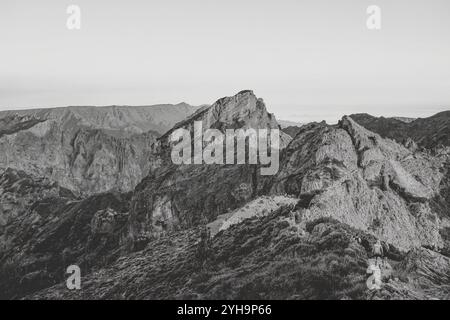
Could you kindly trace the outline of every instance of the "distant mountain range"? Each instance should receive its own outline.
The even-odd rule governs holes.
[[[300,127],[306,123],[301,123],[293,121],[282,120],[278,120],[278,123],[282,129],[289,127]]]
[[[383,137],[394,139],[399,142],[404,142],[409,138],[415,141],[419,147],[432,148],[443,146],[450,146],[450,111],[444,111],[430,117],[426,118],[410,119],[409,117],[405,122],[405,118],[387,118],[381,117],[377,118],[367,114],[354,114],[350,117],[366,128],[379,134]]]
[[[399,120],[406,123],[409,123],[415,120],[416,120],[416,118],[402,117],[391,117],[394,119]]]
[[[146,106],[106,106],[102,107],[90,106],[73,106],[56,108],[36,109],[0,111],[0,121],[6,123],[8,119],[31,118],[42,121],[65,121],[72,120],[74,125],[78,125],[88,127],[92,129],[100,129],[105,131],[122,135],[144,133],[150,131],[154,131],[162,134],[171,128],[177,122],[182,120],[199,108],[185,103],[174,104],[166,104]]]
[[[151,162],[151,146],[159,136],[168,130],[174,125],[194,112],[197,108],[183,103],[176,105],[165,105],[130,107],[122,106],[96,107],[74,107],[4,111],[0,112],[0,168],[11,168],[24,171],[31,174],[48,177],[79,195],[103,192],[112,190],[130,191],[147,175]]]

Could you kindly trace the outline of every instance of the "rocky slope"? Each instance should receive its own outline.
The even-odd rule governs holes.
[[[51,109],[38,109],[0,112],[0,168],[13,168],[38,176],[44,176],[49,178],[79,195],[87,195],[111,190],[124,191],[131,191],[143,177],[148,173],[151,156],[151,147],[158,136],[193,112],[194,108],[184,104],[147,107],[74,107]]]
[[[243,91],[232,97],[222,98],[212,105],[199,110],[184,121],[179,123],[159,139],[155,148],[160,156],[161,161],[155,168],[136,188],[133,196],[130,214],[130,236],[134,239],[147,240],[155,235],[169,231],[187,228],[212,221],[219,215],[233,209],[237,208],[254,197],[257,192],[257,181],[260,169],[258,165],[249,164],[239,165],[216,164],[210,165],[174,165],[170,158],[170,151],[173,145],[169,138],[174,129],[183,128],[192,132],[195,121],[202,122],[204,129],[211,128],[222,130],[239,128],[270,129],[280,129],[274,116],[268,113],[262,100],[257,98],[252,91]],[[288,144],[291,138],[280,131],[280,145],[284,146]]]
[[[13,280],[9,281],[7,276],[3,280],[11,289],[6,295],[19,296],[28,290],[17,284],[26,278],[38,287],[41,282],[47,285],[61,277],[62,265],[67,261],[73,261],[88,269],[99,265],[99,261],[115,260],[116,253],[128,248],[138,249],[150,239],[170,231],[193,227],[215,218],[215,213],[223,212],[245,202],[252,195],[248,188],[257,169],[255,165],[243,166],[188,166],[178,168],[169,162],[157,165],[155,170],[135,189],[130,206],[127,195],[100,194],[86,198],[71,194],[69,199],[47,199],[46,193],[40,192],[25,206],[4,212],[3,240],[6,244],[0,256],[4,270],[15,270]],[[253,124],[263,123],[262,128],[279,128],[273,116],[267,113],[263,103],[250,92],[242,92],[235,97],[222,99],[212,106],[204,108],[184,122],[179,123],[177,127],[185,125],[190,121],[204,119],[215,126],[236,127],[247,121]],[[90,226],[98,224],[98,215],[114,225],[105,227],[113,230],[110,237],[103,236],[106,247],[99,249],[91,243],[91,238],[96,239],[96,231]],[[41,207],[41,203],[62,202],[53,208],[44,207],[45,219],[35,213],[33,207]],[[150,201],[155,201],[153,214],[146,214],[143,221],[138,210],[146,207]],[[35,171],[30,175],[20,171],[29,181],[34,181],[39,190],[47,188],[40,184]],[[166,151],[161,145],[167,144],[167,135],[163,135],[154,148]],[[176,179],[182,192],[171,187],[168,172]],[[8,193],[9,185],[4,188],[4,198],[18,199],[20,195]],[[183,185],[183,177],[191,174],[195,181],[186,179],[189,185]],[[12,179],[11,184],[18,186],[23,182],[19,179]],[[73,228],[69,225],[80,219],[82,223]],[[215,212],[207,212],[211,207],[219,205]],[[77,232],[75,247],[70,241]],[[115,216],[120,217],[120,224],[116,227]],[[248,186],[242,180],[246,174],[248,178]],[[128,164],[124,163],[124,171],[129,173]],[[165,179],[166,187],[157,185]],[[202,191],[208,200],[203,204]],[[69,227],[74,233],[63,233]],[[36,241],[44,244],[38,244],[39,250],[35,250]],[[117,145],[117,140],[112,140],[111,145]],[[194,189],[189,193],[190,186],[202,189]],[[225,180],[229,180],[230,186],[226,187]],[[59,188],[59,184],[53,183],[52,187]],[[61,252],[70,253],[65,255],[61,259]],[[86,148],[85,143],[79,143],[82,148]],[[202,205],[204,211],[196,212]],[[214,180],[206,183],[211,176]],[[24,219],[14,219],[22,215]],[[145,165],[151,165],[150,159]],[[140,222],[145,226],[140,229]],[[106,256],[99,256],[98,251]],[[53,240],[59,244],[52,245]],[[164,199],[172,199],[169,203]],[[29,260],[34,261],[30,266]],[[176,212],[179,207],[181,213]],[[130,217],[128,211],[133,212]],[[37,265],[34,260],[40,261]],[[131,157],[136,155],[126,154]]]
[[[283,132],[289,135],[290,137],[294,138],[297,133],[299,132],[301,127],[307,123],[301,123],[290,121],[282,120],[278,120],[279,125]]]
[[[366,128],[381,135],[383,137],[394,139],[399,142],[402,143],[406,142],[408,138],[411,139],[421,147],[430,148],[435,148],[441,146],[450,146],[450,111],[445,111],[427,118],[421,118],[405,122],[403,119],[387,118],[382,117],[378,118],[365,114],[354,114],[350,116],[354,120]]]
[[[298,134],[297,133],[301,131],[301,127],[294,126],[290,126],[282,129],[283,132],[287,134],[292,138],[296,138],[294,137]]]
[[[359,229],[365,230],[402,249],[407,249],[412,246],[427,245],[439,247],[445,246],[439,232],[448,219],[448,213],[435,211],[434,200],[442,194],[441,185],[448,180],[446,164],[449,160],[449,154],[438,157],[430,156],[426,153],[413,152],[391,140],[385,139],[361,127],[348,117],[344,117],[338,126],[329,126],[324,123],[306,125],[286,149],[281,164],[279,173],[266,183],[272,193],[286,193],[297,197],[302,201],[299,205],[299,216],[306,221],[320,217],[330,216]]]
[[[7,169],[0,176],[0,298],[14,298],[54,284],[63,280],[65,269],[68,264],[75,263],[86,271],[96,266],[106,265],[117,257],[127,234],[126,229],[130,196],[126,194],[109,193],[95,195],[85,199],[77,199],[71,192],[46,178],[35,178],[22,171]]]
[[[112,192],[82,197],[49,178],[39,178],[25,170],[8,169],[0,173],[1,222],[0,229],[0,289],[2,298],[59,299],[157,299],[174,298],[207,299],[221,298],[230,299],[449,299],[450,189],[449,152],[431,153],[407,147],[364,128],[349,117],[344,117],[338,125],[330,126],[323,122],[302,126],[292,139],[282,133],[279,171],[273,176],[261,175],[261,164],[234,165],[174,165],[170,159],[171,142],[169,136],[176,128],[183,128],[192,133],[194,121],[201,121],[204,129],[279,128],[274,116],[267,112],[263,101],[249,91],[243,91],[234,96],[220,99],[213,105],[203,107],[157,139],[152,148],[153,157],[148,162],[149,174],[129,193]],[[381,240],[393,270],[386,275],[380,291],[368,290],[366,283],[372,245],[377,239]],[[69,291],[64,285],[64,269],[72,263],[82,267],[82,291]],[[22,118],[20,128],[27,131],[42,123],[34,124]],[[9,122],[2,132],[10,132],[18,123]],[[127,139],[135,135],[126,133]]]
[[[447,257],[426,248],[415,248],[409,252],[403,260],[396,265],[394,274],[391,278],[379,291],[371,292],[366,292],[365,299],[390,300],[421,299],[419,300],[438,299],[446,300],[450,299],[450,259]]]
[[[449,298],[449,267],[450,259],[427,249],[414,250],[406,256],[395,255],[395,251],[388,251],[391,263],[397,265],[379,292],[368,290],[366,284],[368,276],[366,272],[374,237],[331,219],[321,219],[308,223],[305,229],[299,230],[288,207],[283,207],[265,217],[248,219],[218,234],[203,248],[199,228],[169,234],[154,240],[142,251],[123,257],[107,268],[98,270],[84,277],[83,290],[70,291],[60,284],[31,295],[26,299],[424,299]]]
[[[80,299],[98,298],[107,299],[303,299],[361,298],[365,291],[365,275],[367,254],[363,246],[356,242],[357,231],[333,221],[318,221],[309,225],[307,234],[300,234],[289,217],[290,210],[283,208],[266,217],[250,219],[219,233],[207,246],[207,258],[203,261],[199,259],[200,231],[196,229],[174,233],[152,241],[144,250],[120,259],[108,269],[100,270],[86,277],[84,289],[77,292],[69,292],[62,284],[28,297],[34,299]]]

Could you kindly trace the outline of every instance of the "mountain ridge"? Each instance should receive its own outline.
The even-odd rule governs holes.
[[[267,112],[264,101],[247,89],[231,97],[225,97],[176,123],[164,134],[136,138],[152,150],[140,159],[149,172],[135,186],[122,190],[107,188],[100,193],[78,195],[44,173],[42,178],[28,172],[34,167],[0,169],[0,297],[11,299],[162,299],[166,298],[213,299],[448,299],[450,295],[450,217],[448,213],[450,206],[450,153],[444,150],[438,154],[400,144],[366,128],[345,115],[338,124],[312,123],[300,127],[293,138],[283,134],[279,170],[274,176],[261,176],[259,165],[175,165],[165,156],[172,147],[168,137],[177,127],[192,130],[193,121],[202,121],[203,127],[221,130],[243,128],[280,128],[276,118]],[[77,150],[69,161],[90,160],[92,165],[103,159],[79,156],[94,154],[100,150],[117,150],[110,158],[122,157],[116,166],[129,175],[134,169],[129,164],[136,156],[115,137],[89,127],[81,128],[75,120],[74,139],[68,139],[70,150]],[[368,289],[366,269],[370,263],[372,244],[380,240],[390,263],[395,267],[384,275],[382,290],[375,292]],[[66,132],[55,123],[48,128],[39,123],[29,128],[25,118],[19,132],[1,137],[0,142],[23,135],[48,138],[48,132]],[[83,273],[82,289],[73,293],[65,287],[64,271],[68,264],[80,265]],[[27,148],[38,145],[39,140],[12,140]],[[59,126],[74,126],[70,114]],[[94,166],[92,173],[101,172],[101,166]]]
[[[36,176],[48,176],[65,187],[80,195],[99,193],[112,190],[123,191],[131,191],[149,171],[152,154],[152,146],[155,140],[173,125],[193,112],[196,108],[183,104],[177,105],[164,105],[149,107],[118,107],[114,106],[101,108],[93,107],[73,107],[49,109],[37,109],[0,112],[0,124],[4,125],[0,132],[0,167],[9,167],[25,171]]]
[[[400,143],[407,143],[408,138],[412,140],[420,147],[430,149],[450,146],[450,111],[443,111],[426,118],[418,118],[409,122],[405,122],[398,119],[393,118],[375,117],[368,114],[354,114],[349,116],[366,128],[379,134],[384,137],[394,139]]]

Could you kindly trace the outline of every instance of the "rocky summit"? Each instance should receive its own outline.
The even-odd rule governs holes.
[[[204,129],[281,129],[275,116],[268,113],[264,101],[246,90],[191,112],[180,105],[173,117],[172,106],[162,107],[161,120],[155,120],[156,114],[145,116],[146,108],[110,107],[104,110],[76,108],[0,113],[0,130],[0,298],[9,299],[450,299],[450,154],[442,138],[449,123],[442,114],[430,117],[421,134],[410,128],[421,127],[425,119],[406,121],[390,119],[399,129],[365,116],[344,116],[336,126],[324,122],[305,124],[287,134],[280,131],[281,148],[278,172],[271,176],[262,175],[260,164],[175,164],[170,160],[171,133],[180,127],[192,132],[195,121],[201,122]],[[368,286],[374,243],[381,242],[384,258],[380,289]],[[82,269],[81,290],[69,290],[66,285],[66,267],[76,265]]]

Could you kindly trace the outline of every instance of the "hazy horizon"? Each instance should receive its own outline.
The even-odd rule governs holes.
[[[322,121],[334,123],[345,114],[368,113],[377,116],[427,117],[450,108],[450,2],[443,0],[399,0],[394,2],[386,0],[298,1],[253,0],[241,1],[174,0],[130,1],[44,0],[40,1],[4,0],[0,5],[0,36],[2,43],[0,54],[0,110],[57,107],[76,105],[84,106],[177,104],[182,101],[195,106],[212,103],[224,96],[231,96],[244,89],[253,90],[257,96],[263,98],[268,108],[278,119],[299,122]],[[373,4],[379,5],[382,13],[382,28],[377,32],[366,28],[366,8]],[[76,3],[81,9],[81,30],[66,29],[66,7]]]
[[[435,108],[423,107],[422,108],[418,106],[415,113],[408,113],[409,106],[397,106],[396,110],[399,112],[386,109],[385,112],[381,111],[371,112],[361,111],[360,107],[349,108],[348,106],[334,107],[338,111],[335,111],[336,117],[331,118],[328,114],[325,114],[321,117],[319,113],[310,114],[304,113],[300,115],[302,121],[297,121],[294,119],[280,117],[277,113],[272,111],[270,107],[266,105],[269,112],[274,113],[277,120],[301,124],[304,123],[325,121],[330,124],[334,124],[344,116],[347,115],[359,113],[365,113],[379,117],[395,117],[418,118],[424,118],[432,116],[443,111],[450,111],[450,107]],[[114,107],[152,107],[162,105],[172,105],[187,104],[192,107],[198,108],[206,105],[210,105],[215,102],[205,104],[195,105],[185,101],[170,103],[172,102],[158,104],[122,105],[115,104],[109,105],[78,105],[56,106],[41,106],[29,107],[31,106],[14,108],[10,109],[0,108],[0,112],[5,111],[43,109],[63,108],[72,107],[95,107],[99,108]],[[339,109],[347,110],[350,112],[345,112],[339,113]],[[403,114],[402,111],[399,109],[403,109]]]

